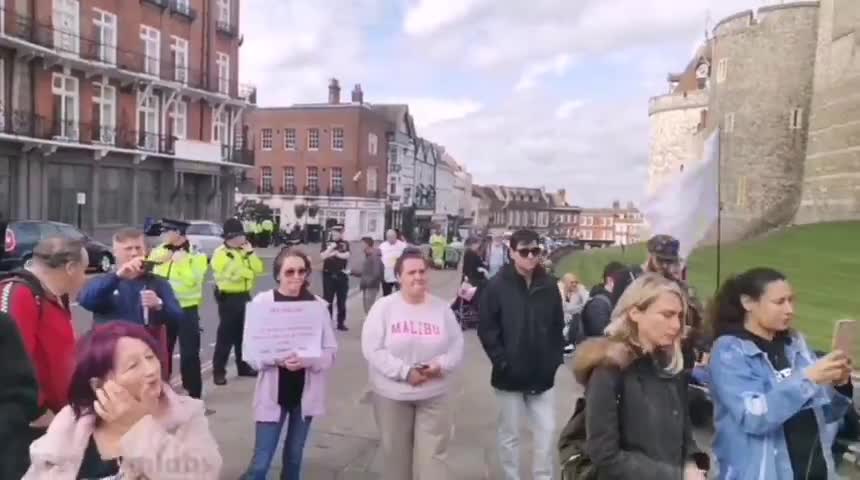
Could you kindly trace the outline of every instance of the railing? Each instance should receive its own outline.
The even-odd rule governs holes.
[[[149,3],[163,9],[167,7],[168,0],[140,0],[140,3]]]
[[[163,58],[159,56],[151,56],[139,50],[127,50],[111,44],[103,43],[99,40],[81,35],[77,32],[69,32],[51,25],[38,22],[29,16],[22,15],[7,7],[2,10],[5,16],[4,33],[9,36],[65,54],[73,55],[85,60],[94,61],[114,66],[131,72],[155,76],[168,81],[175,81],[193,88],[211,91],[229,90],[229,94],[234,97],[244,99],[243,95],[255,97],[255,90],[251,85],[240,88],[228,79],[220,79],[215,72],[207,76],[202,70],[191,68],[186,64],[177,63],[174,58]],[[226,90],[222,84],[226,81],[229,86]],[[183,5],[177,9],[185,9]],[[192,9],[189,13],[196,14]]]
[[[318,185],[306,185],[303,190],[303,193],[306,195],[318,196],[320,193],[320,189]]]
[[[189,20],[193,22],[197,17],[197,13],[195,9],[191,7],[189,1],[171,0],[169,5],[171,14],[182,16]]]
[[[297,188],[295,184],[288,184],[280,187],[279,192],[284,195],[297,195]]]
[[[333,185],[335,186],[331,186],[328,190],[328,196],[337,197],[343,197],[344,195],[344,187],[341,185]]]
[[[222,145],[222,156],[223,160],[233,163],[250,166],[253,166],[255,161],[255,155],[253,150],[241,148],[232,148],[227,145]]]
[[[216,31],[227,35],[233,37],[237,37],[238,33],[236,26],[233,22],[227,22],[219,20],[220,21],[216,21]]]
[[[257,186],[257,193],[260,194],[273,194],[274,189],[272,185],[270,184],[268,185]]]
[[[242,100],[252,104],[256,104],[257,100],[257,90],[256,86],[249,84],[239,84],[238,89],[238,99]]]

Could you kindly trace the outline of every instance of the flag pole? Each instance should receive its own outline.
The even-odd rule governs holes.
[[[716,281],[715,292],[719,291],[721,280],[721,246],[722,214],[723,207],[722,198],[722,172],[723,142],[723,136],[725,129],[725,114],[718,120],[718,133],[717,146],[718,150],[717,167],[717,219],[716,260]],[[716,58],[716,37],[710,35],[706,28],[706,36],[710,38],[711,46],[711,66]]]

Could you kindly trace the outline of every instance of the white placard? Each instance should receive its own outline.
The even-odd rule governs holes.
[[[246,306],[243,342],[243,357],[262,363],[280,362],[293,353],[304,359],[313,359],[321,357],[322,329],[323,322],[331,322],[327,308],[319,301],[277,302],[251,302]]]
[[[78,192],[77,195],[77,205],[85,205],[86,203],[86,193],[84,192]]]

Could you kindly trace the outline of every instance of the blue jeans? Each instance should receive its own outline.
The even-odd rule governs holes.
[[[301,480],[301,466],[304,446],[309,432],[312,417],[302,417],[300,406],[288,411],[283,408],[279,422],[256,422],[256,428],[255,445],[253,457],[247,471],[243,476],[243,480],[266,480],[268,471],[278,446],[281,432],[285,422],[287,423],[287,431],[283,449],[281,480]]]

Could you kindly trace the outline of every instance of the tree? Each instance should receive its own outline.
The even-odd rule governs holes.
[[[251,199],[247,199],[237,203],[237,212],[240,219],[245,220],[255,220],[261,218],[273,218],[273,211],[268,205]]]
[[[315,204],[311,204],[308,208],[307,210],[308,216],[312,218],[316,217],[318,212],[319,212],[319,206]]]
[[[297,203],[294,207],[294,212],[296,216],[297,220],[300,220],[305,214],[308,209],[307,205],[306,205],[302,203]]]

